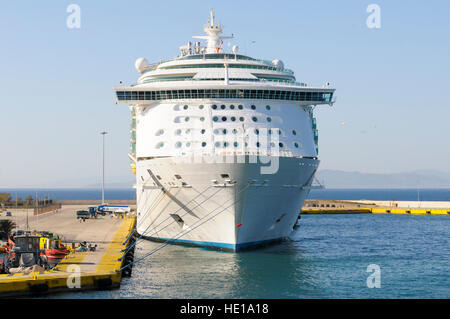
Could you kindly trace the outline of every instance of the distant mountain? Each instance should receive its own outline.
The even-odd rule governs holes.
[[[424,170],[400,173],[384,174],[365,173],[354,171],[353,172],[336,170],[322,170],[318,172],[316,176],[319,182],[327,188],[450,188],[450,173],[446,172],[431,170]]]

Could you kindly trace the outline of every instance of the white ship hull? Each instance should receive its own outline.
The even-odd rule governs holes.
[[[317,167],[318,161],[313,159],[285,157],[280,157],[279,169],[276,174],[261,175],[260,169],[263,164],[248,162],[248,156],[245,163],[179,163],[179,159],[169,157],[145,160],[138,163],[137,176],[146,176],[146,180],[137,189],[138,210],[137,223],[137,232],[147,239],[182,244],[202,246],[232,251],[236,251],[282,240],[290,235],[296,222],[303,203],[308,193],[313,175]],[[229,178],[217,179],[222,174],[228,174]],[[174,175],[179,175],[182,179],[174,179]],[[210,158],[210,162],[215,160]]]

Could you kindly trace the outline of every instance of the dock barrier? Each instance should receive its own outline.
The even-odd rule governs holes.
[[[314,214],[399,214],[422,215],[450,215],[450,209],[431,209],[425,208],[421,209],[415,208],[400,208],[381,207],[377,208],[370,208],[348,209],[342,208],[338,209],[334,208],[333,209],[325,208],[312,208],[302,209],[300,213],[301,215]]]
[[[121,287],[120,286],[122,275],[127,276],[131,275],[131,267],[127,267],[129,271],[123,273],[119,271],[125,263],[131,262],[134,255],[134,250],[130,250],[125,258],[121,258],[132,239],[124,241],[133,233],[136,221],[135,216],[127,216],[123,220],[100,260],[95,270],[91,272],[77,272],[75,266],[81,264],[85,258],[89,255],[89,252],[83,252],[73,251],[68,255],[55,267],[48,271],[25,274],[21,273],[0,275],[0,297],[11,297],[37,295],[45,293],[64,292],[74,292],[95,289],[101,290]]]

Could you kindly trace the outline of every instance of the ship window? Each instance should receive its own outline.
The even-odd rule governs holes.
[[[228,145],[228,142],[224,142],[224,147],[228,147],[229,143]]]
[[[222,179],[223,178],[226,179],[224,178],[229,178],[229,174],[222,174],[220,175]]]
[[[236,117],[232,116],[230,119],[232,120],[230,121],[234,121],[232,122],[236,121]]]
[[[161,176],[157,175],[156,176],[160,181],[162,179]]]
[[[222,132],[224,133],[222,134],[227,134],[227,130],[225,129],[224,128]]]
[[[204,105],[200,105],[199,108],[199,109],[203,109],[204,107]]]
[[[255,105],[251,105],[251,109],[255,110],[256,108],[256,106]]]
[[[240,117],[239,119],[242,123],[244,121],[244,117]]]
[[[272,119],[269,117],[267,117],[267,122],[271,122]]]
[[[181,129],[177,129],[175,132],[176,135],[180,135],[181,133]]]
[[[214,116],[213,119],[214,122],[217,122],[218,121],[218,117],[216,116]]]
[[[205,129],[202,129],[201,132],[201,134],[205,134]]]
[[[256,129],[254,131],[256,135],[259,135],[259,131],[260,130]]]
[[[220,142],[215,142],[215,147],[220,147]]]
[[[260,147],[260,143],[258,141],[256,144],[257,147]]]
[[[214,134],[218,134],[219,132],[218,128],[217,130],[216,128],[214,131]]]
[[[221,105],[221,108],[222,110],[226,108],[226,106],[225,105]]]
[[[206,142],[202,142],[201,146],[202,144],[202,147],[204,147],[208,144]]]
[[[280,142],[279,145],[280,148],[283,148],[284,144],[283,146],[283,143]]]
[[[300,145],[296,142],[295,141],[294,145],[297,149],[299,146]]]
[[[237,129],[233,129],[232,132],[234,134],[238,133],[237,132]]]
[[[173,175],[176,177],[174,178],[181,179],[183,178],[179,175],[177,174]]]
[[[296,130],[292,130],[292,134],[295,135],[297,134]]]
[[[257,118],[256,117],[252,117],[252,120],[255,122],[257,122]]]
[[[230,109],[234,110],[233,109],[236,107],[234,105],[230,105]]]
[[[234,142],[234,147],[238,147],[238,142]]]
[[[160,136],[160,135],[164,134],[164,130],[162,129],[161,129],[156,132],[156,136]]]
[[[215,109],[213,110],[217,109],[217,105],[212,105],[212,109]]]
[[[185,122],[189,121],[189,117],[185,117]]]
[[[269,135],[271,135],[272,134],[272,130],[270,128],[268,131]]]
[[[190,147],[191,143],[189,142],[187,142],[186,145],[186,147]]]
[[[163,142],[159,142],[156,146],[156,148],[161,148],[165,145],[164,144]]]
[[[206,119],[204,117],[200,117],[200,121],[204,121]]]
[[[242,110],[243,108],[243,106],[242,105],[238,105],[238,109]]]
[[[188,108],[188,105],[184,105],[183,108],[185,110],[189,109]]]
[[[181,142],[177,142],[175,145],[176,148],[180,148],[182,144]]]
[[[268,105],[266,105],[266,109],[269,110],[272,108]]]
[[[222,122],[223,120],[225,122],[227,119],[224,115],[222,118]]]

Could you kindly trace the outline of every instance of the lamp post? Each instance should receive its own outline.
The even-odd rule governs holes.
[[[104,174],[105,156],[105,135],[108,133],[105,131],[103,131],[100,133],[103,137],[103,149],[102,166],[102,205],[104,205]]]

